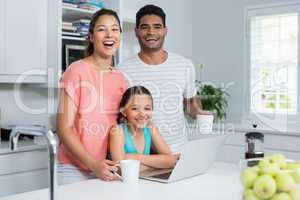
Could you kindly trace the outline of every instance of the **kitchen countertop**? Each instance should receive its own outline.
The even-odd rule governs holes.
[[[251,132],[256,131],[271,135],[281,135],[295,137],[300,137],[300,127],[292,127],[291,125],[285,124],[286,125],[279,128],[268,124],[265,124],[261,122],[257,124],[257,128],[253,128],[253,121],[241,120],[236,120],[230,121],[226,121],[218,122],[213,124],[213,132],[224,133],[236,133],[234,132],[240,133]],[[192,133],[193,131],[197,125],[197,121],[188,117],[186,118],[188,122],[187,126],[192,129]]]
[[[179,200],[185,199],[192,200],[204,199],[207,200],[218,200],[222,199],[239,200],[242,198],[242,187],[239,181],[239,170],[237,166],[232,164],[217,162],[213,166],[206,174],[196,176],[191,178],[176,182],[167,184],[154,182],[140,179],[137,186],[128,185],[119,181],[109,182],[105,182],[98,179],[89,180],[63,186],[59,186],[58,191],[58,200],[91,200],[95,199],[116,200],[166,200],[166,199]],[[48,189],[34,191],[0,198],[0,200],[47,200],[49,199]]]
[[[257,126],[257,128],[253,128],[252,125],[253,124],[246,123],[242,123],[232,122],[228,121],[230,122],[218,123],[214,124],[213,128],[215,131],[222,132],[233,132],[231,131],[238,132],[244,132],[242,133],[251,132],[261,132],[265,134],[274,135],[281,135],[295,137],[300,137],[300,130],[296,129],[292,129],[291,127],[285,126],[287,127],[282,127],[282,129],[278,129],[270,127],[271,126],[261,125]]]

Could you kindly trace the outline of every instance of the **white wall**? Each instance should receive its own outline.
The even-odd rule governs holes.
[[[0,84],[0,107],[1,111],[0,120],[0,125],[4,126],[16,124],[38,124],[55,125],[55,116],[57,104],[57,95],[53,96],[48,94],[48,88],[42,88],[30,85],[22,85],[20,90],[15,90],[14,85],[12,84]],[[57,93],[57,89],[52,92]]]
[[[198,71],[198,78],[202,80],[211,82],[218,86],[222,84],[228,85],[232,83],[234,84],[227,89],[231,96],[228,113],[228,118],[238,118],[242,108],[241,101],[242,103],[243,79],[243,39],[242,35],[243,27],[243,12],[241,0],[228,0],[226,1],[211,0],[207,1],[193,1],[193,24],[194,28],[193,39],[193,60],[196,64],[200,63],[204,64],[204,68],[200,74]]]
[[[195,64],[199,63],[203,63],[205,67],[201,74],[198,70],[198,78],[204,81],[208,81],[220,86],[222,84],[227,85],[231,83],[234,84],[227,89],[231,96],[229,103],[228,115],[228,119],[235,121],[241,119],[243,111],[243,96],[246,95],[244,88],[246,83],[245,77],[244,57],[244,24],[243,20],[244,16],[244,8],[247,6],[270,3],[286,2],[283,0],[229,0],[225,1],[213,0],[205,0],[200,1],[194,0],[193,3],[193,41],[193,60]]]
[[[193,41],[192,37],[193,29],[193,24],[191,23],[192,19],[192,4],[193,0],[184,0],[186,1],[178,0],[171,0],[173,1],[165,0],[136,0],[132,1],[126,1],[126,4],[123,4],[128,8],[138,11],[142,6],[149,4],[153,4],[162,7],[166,14],[166,21],[168,29],[168,35],[166,39],[165,48],[170,51],[178,53],[192,60],[192,49]]]

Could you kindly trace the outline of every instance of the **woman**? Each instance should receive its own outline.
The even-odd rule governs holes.
[[[98,177],[106,181],[117,179],[113,172],[118,170],[114,162],[105,159],[106,157],[108,140],[108,133],[112,125],[116,123],[116,119],[118,111],[118,106],[123,93],[127,89],[127,84],[122,74],[117,70],[112,68],[112,57],[119,47],[120,41],[121,28],[119,19],[116,13],[112,10],[102,9],[94,14],[91,20],[89,29],[87,53],[87,57],[71,64],[64,73],[60,81],[61,85],[58,119],[57,125],[60,139],[62,143],[60,147],[58,157],[60,164],[58,168],[59,178],[60,183],[64,184],[92,178]]]

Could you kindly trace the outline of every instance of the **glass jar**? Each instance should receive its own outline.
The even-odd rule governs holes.
[[[261,158],[264,157],[264,136],[262,133],[258,132],[249,132],[245,134],[245,159]],[[249,166],[252,166],[256,164],[255,161],[250,161],[248,162]]]

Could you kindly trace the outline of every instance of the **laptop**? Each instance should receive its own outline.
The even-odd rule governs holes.
[[[164,183],[168,183],[178,181],[187,178],[195,176],[207,172],[214,162],[219,148],[223,143],[226,137],[225,134],[221,136],[211,136],[187,142],[176,165],[173,169],[159,169],[145,172],[140,175],[140,178],[148,180],[160,182]]]

